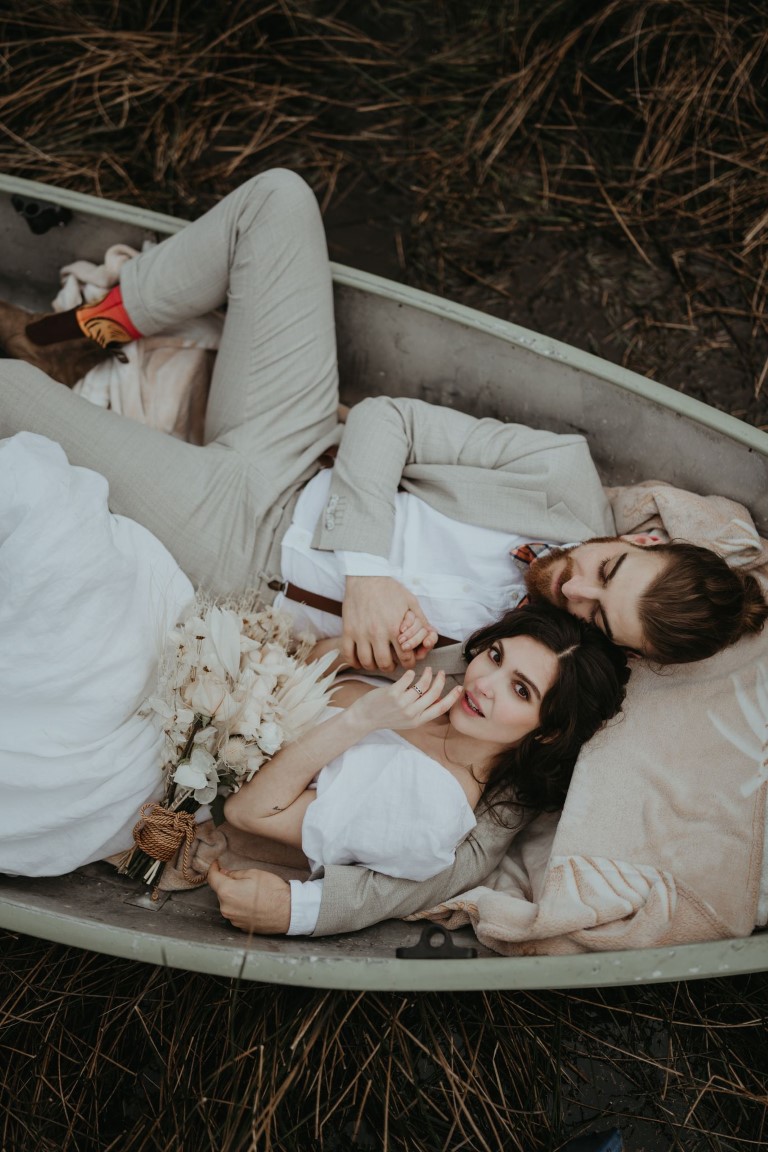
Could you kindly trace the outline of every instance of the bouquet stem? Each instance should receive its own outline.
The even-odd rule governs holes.
[[[135,846],[120,864],[118,871],[142,882],[147,885],[156,885],[159,881],[164,867],[175,855],[185,841],[189,844],[189,822],[164,820],[161,827],[157,827],[163,809],[169,814],[192,814],[201,806],[188,789],[182,789],[176,796],[176,786],[171,784],[171,790],[161,803],[143,805],[141,816],[133,831]],[[190,729],[179,763],[188,758],[193,748],[195,735],[207,724],[207,718],[197,715]],[[153,836],[145,835],[149,825],[158,833]]]
[[[189,847],[194,837],[194,821],[173,819],[178,816],[191,815],[201,807],[192,794],[184,790],[179,796],[162,804],[148,804],[143,806],[141,818],[134,829],[134,837],[138,842],[117,870],[148,885],[157,885],[165,865],[173,859],[185,843]]]

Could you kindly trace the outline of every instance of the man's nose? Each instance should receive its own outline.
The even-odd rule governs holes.
[[[599,589],[596,583],[581,575],[572,575],[570,579],[564,582],[561,587],[562,594],[570,603],[575,604],[582,601],[591,601],[597,599],[599,594]]]

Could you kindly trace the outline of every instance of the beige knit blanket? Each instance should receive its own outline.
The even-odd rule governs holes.
[[[766,820],[768,696],[768,632],[759,637],[746,639],[709,660],[656,673],[641,665],[632,672],[623,715],[582,750],[561,818],[542,817],[517,838],[504,862],[485,884],[420,915],[454,927],[470,922],[482,943],[504,954],[550,954],[669,945],[751,934],[756,922],[766,923],[766,885],[761,886]],[[749,513],[740,505],[719,497],[699,497],[656,481],[609,491],[619,532],[657,530],[714,548],[734,566],[753,572],[768,593],[768,545],[758,537]]]

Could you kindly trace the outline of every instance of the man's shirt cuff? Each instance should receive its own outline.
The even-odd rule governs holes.
[[[311,935],[316,927],[319,916],[323,887],[323,879],[302,882],[297,880],[290,880],[291,915],[287,935]]]
[[[336,551],[335,556],[342,572],[346,576],[383,576],[392,577],[391,567],[387,558],[374,554],[350,551]]]

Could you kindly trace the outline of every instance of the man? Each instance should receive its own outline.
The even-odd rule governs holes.
[[[371,399],[354,408],[341,438],[331,278],[321,218],[313,194],[296,174],[278,170],[253,178],[191,226],[124,266],[120,284],[101,303],[37,321],[6,305],[0,312],[0,344],[28,363],[0,362],[0,436],[30,430],[61,442],[71,462],[101,472],[109,479],[111,508],[142,523],[164,543],[195,584],[219,594],[258,586],[264,596],[314,602],[312,622],[324,635],[336,631],[332,602],[343,600],[343,653],[352,665],[389,671],[430,653],[430,663],[458,673],[462,639],[520,599],[526,588],[508,555],[533,539],[556,545],[600,538],[531,565],[530,591],[594,622],[617,643],[661,661],[700,658],[739,637],[756,590],[711,553],[694,548],[673,598],[676,619],[671,648],[665,635],[670,598],[664,594],[678,554],[649,549],[651,538],[616,539],[608,504],[583,437],[536,431],[407,400]],[[88,404],[54,381],[70,379],[72,360],[100,345],[151,335],[227,302],[227,312],[207,409],[204,447],[192,446]],[[488,873],[504,850],[498,833],[484,828],[462,855],[474,854],[472,868],[460,868],[439,887],[444,897]],[[404,912],[384,883],[385,896],[359,916],[360,923]],[[318,476],[320,456],[341,443],[332,475]],[[368,896],[348,892],[345,881],[339,904],[352,909]],[[334,884],[325,879],[323,905],[332,902]],[[405,639],[400,630],[408,612],[415,623]],[[422,890],[420,907],[435,900]]]

